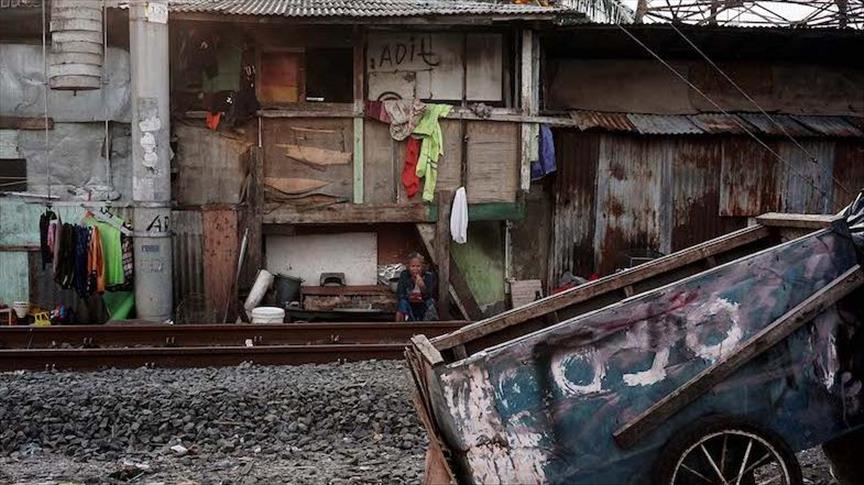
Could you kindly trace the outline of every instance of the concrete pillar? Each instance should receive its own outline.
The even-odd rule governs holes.
[[[134,223],[135,293],[138,318],[155,321],[164,321],[171,317],[173,307],[172,248],[170,210],[171,191],[170,172],[169,51],[169,38],[167,0],[151,0],[147,2],[129,2],[131,73],[132,135]]]

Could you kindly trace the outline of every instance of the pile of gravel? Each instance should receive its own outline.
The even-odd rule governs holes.
[[[248,461],[279,463],[290,469],[297,481],[322,482],[341,475],[350,481],[417,482],[422,472],[426,438],[410,402],[410,377],[402,363],[369,361],[359,363],[281,367],[238,366],[233,368],[108,370],[90,373],[0,373],[0,455],[6,464],[46,456],[65,456],[80,462],[121,462],[171,459],[172,464],[209,467],[222,462],[228,470]]]

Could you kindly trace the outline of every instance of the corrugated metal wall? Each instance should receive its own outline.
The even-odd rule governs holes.
[[[597,181],[597,161],[599,146],[599,135],[581,134],[574,130],[561,130],[555,138],[557,162],[557,171],[554,177],[552,200],[553,208],[548,287],[557,287],[557,278],[567,269],[580,276],[589,276],[594,270],[595,192]]]
[[[621,135],[601,136],[598,161],[596,199],[595,266],[601,274],[607,274],[628,265],[630,258],[650,254],[655,251],[666,253],[671,250],[671,193],[670,189],[672,161],[675,155],[675,145],[660,138],[638,138]]]
[[[551,246],[549,280],[555,282],[563,271],[572,270],[576,275],[607,274],[627,265],[630,257],[645,253],[666,254],[746,226],[747,218],[771,211],[831,213],[846,205],[864,185],[864,141],[848,139],[804,139],[803,150],[788,140],[775,140],[768,143],[786,162],[781,162],[755,141],[737,136],[640,136],[613,134],[592,134],[568,130],[557,130],[556,141],[559,167],[556,175],[553,214],[554,225]]]
[[[196,307],[203,305],[204,297],[204,283],[203,233],[201,212],[197,210],[176,210],[171,213],[173,228],[174,302],[176,307],[183,305]]]

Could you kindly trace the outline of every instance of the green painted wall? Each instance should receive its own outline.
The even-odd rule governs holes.
[[[504,274],[504,244],[503,223],[496,221],[470,221],[468,228],[468,241],[461,245],[451,241],[451,253],[458,267],[464,274],[470,288],[484,313],[493,313],[502,311],[505,307]]]

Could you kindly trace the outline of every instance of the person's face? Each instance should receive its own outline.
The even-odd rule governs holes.
[[[411,275],[414,276],[421,274],[422,270],[422,262],[416,258],[409,261],[409,265],[408,267]]]

